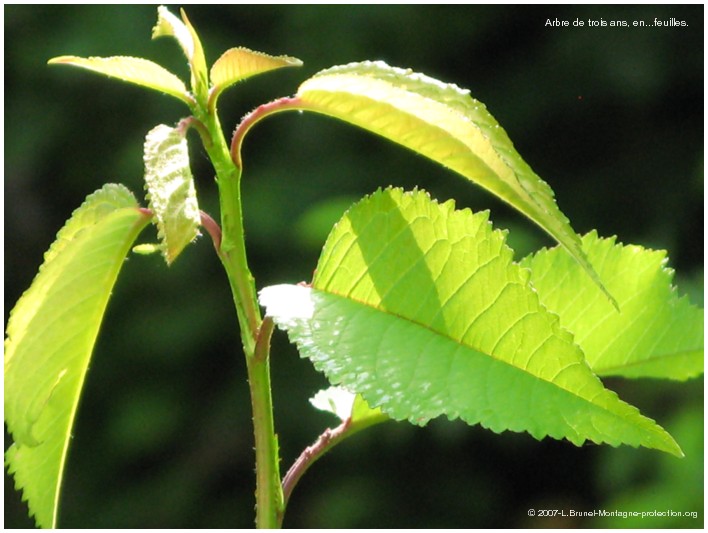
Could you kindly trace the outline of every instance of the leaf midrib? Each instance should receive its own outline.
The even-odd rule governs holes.
[[[498,362],[520,371],[538,380],[552,385],[562,391],[575,397],[586,401],[592,405],[599,408],[599,406],[587,398],[582,397],[552,381],[547,380],[528,371],[528,369],[517,366],[503,359],[454,338],[417,320],[405,316],[393,311],[381,309],[365,301],[330,290],[321,289],[314,286],[315,290],[350,301],[374,311],[385,314],[408,323],[414,324],[463,348],[475,351],[481,355],[488,357]],[[575,364],[583,364],[584,360],[578,360],[567,365],[560,369],[553,378],[554,380],[562,373]],[[536,349],[536,351],[553,336],[548,336]],[[613,412],[603,409],[601,409],[605,412]],[[522,319],[530,314],[528,312]]]

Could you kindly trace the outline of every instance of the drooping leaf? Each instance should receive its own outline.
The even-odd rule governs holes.
[[[48,64],[64,64],[89,70],[101,74],[162,92],[175,97],[190,105],[192,101],[183,82],[175,75],[154,62],[141,58],[119,56],[103,58],[99,57],[82,58],[75,56],[60,56],[50,60]]]
[[[152,31],[152,39],[164,36],[174,37],[182,49],[189,63],[191,75],[191,88],[201,103],[206,101],[208,87],[207,70],[205,55],[199,38],[183,10],[181,10],[182,21],[174,15],[164,6],[158,6],[158,20]]]
[[[563,245],[614,303],[582,251],[579,240],[565,216],[557,207],[552,189],[529,167],[517,152],[508,136],[482,103],[472,98],[468,91],[409,70],[393,68],[379,61],[349,64],[325,70],[304,82],[297,93],[299,107],[338,118],[369,130],[411,149],[453,170],[490,191],[526,215]]]
[[[496,431],[526,431],[536,438],[565,438],[578,445],[589,439],[598,443],[639,445],[681,455],[678,445],[664,430],[605,388],[589,368],[573,338],[540,303],[528,280],[528,271],[512,262],[512,251],[505,245],[503,233],[492,230],[485,213],[455,211],[452,202],[439,205],[422,192],[406,193],[386,189],[352,207],[331,233],[320,258],[312,287],[285,285],[263,288],[259,299],[275,322],[332,383],[358,393],[374,408],[378,407],[391,418],[421,424],[442,414]]]
[[[104,312],[118,273],[133,242],[141,230],[148,224],[150,217],[140,210],[133,195],[121,185],[107,185],[87,198],[68,221],[47,253],[37,276],[11,312],[6,331],[4,366],[4,398],[5,420],[14,442],[6,454],[6,463],[40,527],[56,527],[58,501],[72,427],[84,379]]]
[[[149,206],[155,215],[164,256],[168,264],[172,263],[185,247],[197,237],[200,224],[200,215],[193,178],[190,168],[187,142],[183,132],[178,128],[172,128],[166,125],[159,125],[151,130],[146,137],[144,149],[145,181],[148,194]]]
[[[212,86],[210,99],[215,100],[221,92],[230,86],[246,78],[280,68],[302,66],[302,61],[296,58],[287,56],[271,56],[267,54],[250,50],[242,47],[228,49],[213,65],[210,71],[210,77]]]
[[[680,298],[672,285],[673,271],[666,267],[666,252],[645,249],[639,246],[615,244],[616,238],[602,239],[593,231],[582,238],[583,249],[610,292],[617,298],[621,310],[618,314],[603,297],[598,298],[593,288],[576,264],[557,249],[543,250],[524,259],[521,264],[531,269],[531,280],[543,305],[559,315],[562,326],[572,332],[594,372],[601,376],[648,377],[684,380],[702,374],[704,364],[704,311],[692,305],[687,298]]]

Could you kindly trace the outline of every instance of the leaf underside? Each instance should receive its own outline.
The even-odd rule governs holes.
[[[455,211],[452,202],[439,205],[422,192],[406,193],[395,190],[380,191],[352,208],[331,232],[319,261],[312,287],[281,285],[262,289],[261,302],[279,327],[286,330],[299,349],[334,384],[360,394],[373,409],[378,407],[391,418],[421,424],[441,415],[484,426],[494,431],[526,431],[536,438],[565,438],[578,445],[588,440],[598,443],[639,445],[681,455],[679,447],[664,430],[605,388],[591,370],[571,335],[560,327],[557,317],[543,308],[528,281],[528,271],[512,262],[512,252],[505,244],[504,234],[491,228],[486,213]]]
[[[418,73],[393,67],[379,61],[357,63],[331,68],[317,74],[302,84],[297,93],[302,108],[332,116],[362,127],[409,148],[449,168],[485,188],[523,213],[563,245],[613,303],[613,299],[583,253],[579,239],[556,204],[552,190],[523,160],[504,131],[482,103],[472,98],[469,92]]]
[[[602,376],[645,377],[683,380],[700,375],[704,365],[704,311],[690,304],[686,297],[680,298],[672,285],[673,271],[666,267],[666,252],[645,249],[639,246],[615,244],[615,238],[601,239],[593,231],[582,238],[583,249],[612,294],[617,298],[621,310],[618,314],[604,298],[600,298],[580,268],[558,249],[544,250],[525,258],[521,264],[531,269],[531,281],[545,307],[559,315],[563,327],[573,333],[594,372]]]
[[[6,463],[39,527],[56,527],[58,499],[72,427],[84,379],[101,322],[112,288],[125,257],[138,234],[151,219],[140,211],[133,195],[124,187],[109,184],[90,196],[72,215],[45,256],[43,265],[30,287],[23,295],[11,313],[7,326],[4,357],[5,421],[15,443],[6,452]]]
[[[200,215],[194,182],[189,164],[188,145],[183,133],[179,129],[160,124],[151,130],[146,137],[144,149],[145,181],[150,209],[155,213],[163,254],[167,263],[171,264],[187,245],[197,237],[200,224]]]

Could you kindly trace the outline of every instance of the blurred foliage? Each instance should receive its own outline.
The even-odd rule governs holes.
[[[365,59],[379,59],[470,88],[503,125],[528,163],[554,188],[559,205],[580,234],[596,227],[601,235],[668,251],[680,290],[703,304],[703,6],[303,6],[195,5],[187,8],[211,62],[232,45],[299,57],[306,66],[256,77],[231,89],[220,100],[222,124],[229,132],[247,111],[274,98],[294,93],[299,83],[322,68]],[[226,281],[207,237],[201,239],[167,269],[159,256],[131,256],[118,282],[89,372],[71,451],[60,523],[63,527],[249,527],[253,524],[254,480],[250,408],[236,321]],[[496,435],[483,429],[440,420],[423,429],[391,422],[364,432],[321,460],[295,490],[285,523],[286,527],[703,527],[703,384],[702,379],[683,384],[608,380],[608,385],[674,434],[688,456],[683,461],[644,450],[583,447],[511,433]],[[157,9],[142,5],[60,6],[5,5],[5,317],[31,280],[58,228],[85,196],[108,181],[121,181],[139,195],[143,187],[142,146],[146,132],[158,123],[176,124],[186,110],[173,99],[86,73],[45,65],[49,58],[63,54],[144,56],[186,76],[185,59],[171,40],[149,40]],[[352,127],[315,115],[286,114],[267,120],[250,134],[243,151],[245,218],[251,265],[259,285],[309,280],[328,229],[349,202],[384,185],[427,188],[439,201],[456,197],[458,206],[491,210],[495,227],[507,228],[520,256],[551,242],[540,231],[491,196],[422,158]],[[332,420],[311,408],[307,400],[325,381],[277,334],[273,346],[274,398],[284,471]],[[528,518],[527,509],[697,511],[697,518],[644,519]],[[190,143],[201,208],[217,216],[219,206],[208,160],[194,135]],[[687,27],[549,28],[544,21],[557,17],[562,20],[685,20]],[[26,509],[5,475],[5,527],[29,527]]]

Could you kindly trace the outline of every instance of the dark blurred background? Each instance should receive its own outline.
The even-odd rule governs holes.
[[[500,121],[525,159],[555,190],[558,203],[580,234],[596,227],[601,235],[668,251],[680,291],[703,306],[703,6],[225,6],[187,7],[211,63],[232,45],[301,58],[305,67],[266,74],[230,89],[220,100],[220,116],[227,133],[254,106],[295,92],[300,82],[321,69],[353,61],[378,59],[469,88]],[[226,281],[208,238],[201,238],[168,269],[159,256],[130,256],[118,281],[93,358],[73,438],[60,517],[62,527],[249,527],[253,524],[254,478],[249,399],[235,316]],[[687,456],[682,461],[651,450],[572,445],[440,420],[421,428],[391,422],[371,429],[336,448],[309,471],[294,493],[284,526],[295,527],[703,527],[703,379],[683,383],[607,380],[607,385],[670,430]],[[172,39],[149,40],[157,6],[5,6],[5,317],[32,279],[59,227],[85,196],[109,181],[123,182],[142,199],[142,146],[145,133],[157,123],[175,124],[187,111],[172,98],[77,70],[45,65],[57,54],[147,56],[186,78],[186,62]],[[510,229],[509,242],[523,255],[551,242],[540,230],[485,192],[415,154],[365,132],[321,116],[284,113],[254,128],[245,144],[244,200],[248,250],[258,285],[309,280],[329,227],[351,202],[381,186],[423,187],[439,200],[455,198],[459,207],[491,210],[495,226]],[[307,401],[326,381],[277,333],[273,350],[274,396],[283,472],[333,419],[312,409]],[[662,517],[638,519],[528,518],[527,509],[698,512],[698,518]],[[201,208],[218,217],[213,173],[196,136],[189,135]],[[25,508],[5,475],[5,527],[31,527]],[[673,19],[688,26],[631,28],[632,20]],[[628,20],[629,28],[587,27],[587,20]],[[554,19],[586,21],[585,27],[550,28],[544,22]],[[151,228],[142,240],[156,239]]]

